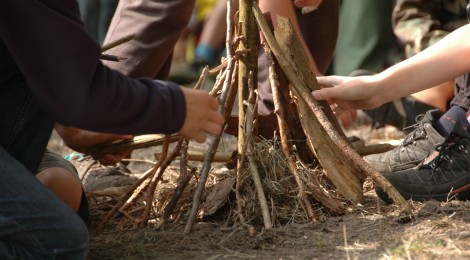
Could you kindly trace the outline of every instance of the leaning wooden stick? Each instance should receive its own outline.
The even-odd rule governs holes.
[[[327,175],[341,194],[346,198],[361,203],[363,202],[363,192],[362,185],[366,175],[353,164],[348,161],[350,161],[340,148],[334,144],[329,135],[334,133],[336,139],[346,140],[337,133],[335,128],[325,116],[322,109],[317,104],[316,107],[321,113],[323,117],[314,116],[307,106],[302,106],[302,100],[298,99],[294,99],[298,106],[300,120],[304,131],[307,137],[308,145],[319,161]],[[299,76],[298,71],[294,70],[297,66],[295,57],[290,60],[285,55],[285,50],[280,47],[261,12],[258,7],[254,7],[255,14],[266,41],[276,58],[280,66],[289,80],[290,86],[301,86],[306,89],[305,82],[301,79],[306,77]],[[278,28],[280,23],[281,17],[276,17]],[[322,124],[330,125],[326,132]],[[302,64],[302,66],[309,67],[309,64]],[[322,119],[325,123],[320,122]]]
[[[223,132],[223,127],[222,130],[218,135],[210,137],[210,145],[201,171],[201,175],[193,199],[190,215],[184,231],[185,234],[189,234],[191,231],[198,211],[203,190],[204,190],[208,175],[211,165],[212,160],[215,154],[220,141],[221,136]],[[224,84],[221,95],[219,99],[219,109],[218,109],[221,114],[225,114],[225,103],[229,92],[232,76],[234,64],[235,60],[232,57],[231,35],[232,31],[230,22],[227,25],[227,41],[226,39],[228,61],[227,72],[226,78]],[[227,20],[230,20],[231,9],[230,0],[228,0],[227,9]]]
[[[249,96],[246,103],[247,107],[246,111],[245,124],[245,136],[244,140],[246,141],[245,147],[248,147],[248,153],[247,155],[248,159],[249,167],[255,187],[257,194],[265,227],[267,229],[271,229],[273,226],[267,202],[266,197],[256,163],[255,162],[253,154],[256,149],[254,145],[253,136],[253,127],[255,119],[257,108],[257,101],[256,95],[254,89],[254,81],[257,82],[257,80],[253,79],[253,75],[249,73]]]
[[[274,111],[278,120],[280,138],[281,138],[282,151],[286,157],[290,169],[293,174],[298,187],[298,195],[307,210],[307,214],[312,222],[316,222],[317,218],[309,201],[306,194],[304,184],[300,176],[294,161],[293,147],[289,140],[293,140],[292,139],[289,132],[288,127],[285,123],[285,111],[281,105],[281,97],[279,91],[279,83],[277,79],[273,58],[271,52],[267,46],[263,44],[264,49],[267,57],[269,70],[269,78],[272,86],[273,100],[275,110]]]
[[[300,124],[299,117],[298,108],[291,104],[292,101],[289,89],[281,86],[287,86],[288,82],[284,74],[274,60],[274,64],[271,64],[271,59],[269,54],[270,50],[266,51],[269,65],[274,65],[274,69],[270,67],[269,75],[273,90],[273,98],[276,116],[282,115],[276,111],[283,111],[285,116],[280,120],[278,119],[278,124],[286,125],[288,129],[289,137],[283,135],[282,126],[279,126],[279,132],[281,139],[282,148],[290,153],[293,145],[295,145],[295,160],[301,159],[300,161],[309,162],[309,149],[305,143],[306,137]],[[335,196],[331,193],[321,184],[319,176],[315,173],[308,170],[306,174],[302,176],[302,180],[306,186],[306,192],[316,200],[320,202],[323,206],[327,208],[329,212],[335,215],[343,215],[346,209],[344,207],[342,202]],[[288,142],[289,148],[286,149],[283,140],[284,137]],[[295,162],[295,165],[291,165],[292,168],[299,168],[299,164]],[[290,165],[294,159],[289,159]],[[267,20],[271,16],[265,16]],[[287,159],[291,157],[291,156],[286,155]]]
[[[364,162],[362,158],[356,153],[340,134],[337,133],[335,128],[328,120],[322,110],[310,94],[307,87],[299,80],[297,75],[292,69],[291,64],[289,64],[281,49],[277,43],[264,18],[261,11],[258,6],[254,6],[253,9],[254,14],[264,36],[274,54],[285,73],[295,88],[292,89],[302,88],[299,95],[307,104],[318,119],[322,126],[330,136],[332,141],[347,158],[350,158],[351,162],[369,176],[384,189],[397,204],[404,207],[407,212],[411,214],[411,210],[410,206],[389,182],[379,173],[374,170],[371,166]]]
[[[239,13],[238,11],[239,20],[237,30],[237,37],[239,44],[237,50],[252,50],[240,60],[238,68],[239,73],[238,78],[238,139],[237,150],[239,154],[244,150],[243,145],[246,144],[244,132],[244,127],[246,112],[246,108],[243,103],[248,97],[248,86],[249,74],[252,73],[253,77],[257,79],[258,78],[257,67],[258,61],[257,52],[259,45],[259,32],[258,32],[255,19],[251,10],[253,5],[257,5],[258,1],[252,0],[235,0],[239,2]],[[241,171],[245,166],[239,158],[237,166],[237,172]],[[227,24],[232,21],[227,16]]]

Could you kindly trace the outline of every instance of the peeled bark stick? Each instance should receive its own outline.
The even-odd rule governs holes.
[[[330,168],[336,167],[340,164],[352,164],[353,168],[357,168],[372,178],[374,182],[384,189],[391,198],[399,205],[403,207],[407,213],[411,213],[411,208],[410,206],[386,178],[376,171],[362,159],[350,145],[341,138],[333,133],[328,141],[333,141],[333,144],[326,144],[339,149],[337,149],[335,153],[326,154],[322,153],[318,155],[332,157],[336,160],[330,160],[331,158],[326,159],[326,163],[332,163],[326,166],[322,164],[322,166]],[[309,112],[303,115],[307,120],[312,118],[314,114],[317,118],[321,118],[322,111],[316,104],[309,92],[300,92],[293,86],[294,95],[298,97],[299,105],[304,108],[298,110],[314,112],[309,116]],[[327,128],[326,132],[330,134],[333,130],[324,124],[313,126],[307,136],[314,136],[317,130],[326,131],[323,127]],[[332,180],[335,185],[342,194],[344,195],[338,187],[337,185],[347,185],[351,183],[346,180],[338,184],[333,180]],[[310,137],[308,142],[313,142]],[[308,131],[309,127],[303,127]],[[353,175],[349,173],[351,178]],[[319,158],[320,162],[323,161]],[[324,117],[323,120],[327,120]]]
[[[293,151],[293,147],[289,140],[292,140],[288,127],[285,123],[285,111],[281,103],[281,97],[279,91],[279,84],[275,70],[274,61],[271,52],[268,47],[264,44],[264,48],[267,58],[269,77],[272,86],[272,90],[274,107],[274,111],[277,117],[279,127],[279,131],[281,142],[283,152],[286,157],[290,169],[293,174],[298,187],[298,195],[301,199],[303,203],[305,208],[307,209],[307,213],[311,221],[313,222],[317,219],[310,203],[305,192],[304,184],[297,170],[296,164],[293,159],[295,157]]]
[[[283,108],[289,117],[285,118],[285,122],[289,127],[289,131],[292,137],[291,143],[295,146],[296,154],[306,164],[312,164],[314,156],[310,148],[300,120],[298,110],[291,97],[290,92],[288,87],[280,87],[278,90],[280,94],[281,102]],[[345,209],[341,201],[335,197],[332,196],[322,185],[316,173],[310,172],[309,171],[308,176],[304,177],[306,185],[306,191],[311,194],[312,197],[318,201],[329,210],[332,214],[344,214]],[[276,73],[279,79],[285,82],[279,86],[288,86],[288,81],[276,62]]]
[[[201,170],[201,174],[193,199],[190,215],[184,231],[185,234],[189,234],[191,231],[198,211],[203,190],[204,190],[211,164],[214,156],[218,147],[225,124],[224,124],[221,131],[218,135],[210,137],[210,145],[204,161],[203,166]],[[225,104],[227,97],[229,93],[233,70],[235,61],[232,56],[233,54],[231,43],[232,36],[231,11],[231,7],[230,0],[227,0],[227,35],[226,42],[228,63],[227,68],[227,73],[221,95],[219,99],[219,107],[218,111],[222,114],[226,113],[225,112]]]
[[[331,163],[331,169],[326,168],[318,157],[325,170],[329,171],[329,177],[333,174],[337,174],[341,177],[336,180],[330,178],[343,196],[347,193],[346,197],[358,201],[363,201],[362,182],[364,172],[369,176],[384,189],[397,204],[404,207],[409,214],[412,210],[403,198],[389,182],[369,165],[352,149],[343,136],[337,132],[335,127],[328,120],[322,109],[318,105],[311,95],[309,90],[298,77],[292,69],[291,65],[283,54],[282,50],[277,43],[265,20],[258,6],[254,6],[253,11],[256,18],[265,38],[278,61],[294,88],[302,89],[303,90],[299,93],[316,117],[311,121],[321,124],[316,129],[326,130],[327,136],[331,138],[324,138],[329,142],[333,141],[336,152],[331,154],[331,150],[323,148],[320,144],[316,154],[324,156],[323,151],[332,155],[324,157]],[[353,163],[355,167],[347,167],[346,163]],[[339,164],[335,164],[331,160],[330,156]],[[346,171],[347,176],[340,176],[345,173],[341,171]],[[362,172],[357,171],[358,167]],[[355,185],[351,188],[347,186]],[[306,135],[310,138],[313,136]],[[316,138],[315,141],[320,141]]]
[[[283,52],[285,57],[289,60],[296,61],[290,63],[299,80],[305,83],[305,86],[311,91],[321,89],[312,70],[306,51],[299,38],[299,37],[289,19],[285,17],[278,16],[276,17],[277,25],[275,32],[275,38],[280,48]],[[318,102],[328,119],[338,132],[345,137],[341,127],[337,119],[327,101],[322,100]],[[321,38],[316,40],[321,41]]]

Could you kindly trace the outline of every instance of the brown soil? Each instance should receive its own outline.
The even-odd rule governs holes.
[[[246,259],[373,259],[462,259],[470,257],[470,214],[468,214],[470,204],[459,202],[443,204],[432,202],[417,206],[421,207],[415,218],[395,218],[395,206],[379,206],[375,194],[368,192],[365,205],[358,207],[345,216],[328,218],[324,221],[312,224],[299,224],[293,223],[271,230],[258,229],[252,237],[245,227],[225,227],[223,222],[199,222],[190,235],[183,235],[184,223],[168,224],[162,230],[144,229],[125,231],[92,232],[89,259],[231,259],[235,258]]]
[[[107,227],[104,231],[97,231],[93,229],[99,219],[95,218],[91,225],[91,245],[88,259],[253,259],[410,259],[470,259],[470,203],[461,201],[413,203],[415,210],[412,216],[404,216],[396,205],[386,205],[376,197],[369,180],[365,186],[365,205],[352,205],[348,207],[348,214],[341,216],[329,216],[315,223],[307,223],[295,219],[280,224],[276,229],[264,230],[262,223],[252,223],[255,229],[252,233],[247,227],[239,223],[227,224],[223,212],[194,226],[192,233],[185,235],[183,231],[188,214],[183,214],[178,223],[168,223],[160,230],[155,230],[152,225],[146,228],[133,228],[126,230],[119,230],[112,226]],[[348,131],[348,135],[356,135],[371,143],[388,141],[395,142],[404,135],[394,130],[371,131],[368,127]],[[140,156],[149,157],[148,152],[140,150]],[[227,149],[233,148],[233,143],[226,145]],[[131,165],[132,171],[138,171],[137,167]]]

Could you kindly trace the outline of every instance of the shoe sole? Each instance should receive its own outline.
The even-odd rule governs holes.
[[[464,186],[445,194],[420,195],[415,194],[411,194],[397,190],[403,197],[403,198],[407,200],[411,199],[415,201],[420,201],[420,202],[432,200],[443,201],[447,201],[456,198],[460,200],[466,200],[470,199],[470,183]],[[393,201],[388,195],[382,188],[376,186],[375,189],[377,196],[385,202],[389,204],[393,203]]]

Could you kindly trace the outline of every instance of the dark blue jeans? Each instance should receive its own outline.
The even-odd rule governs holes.
[[[36,179],[33,173],[37,170],[52,130],[53,122],[44,114],[24,83],[20,81],[16,84],[0,84],[0,117],[1,121],[0,134],[0,259],[85,259],[89,241],[87,228],[83,221],[66,205]]]

